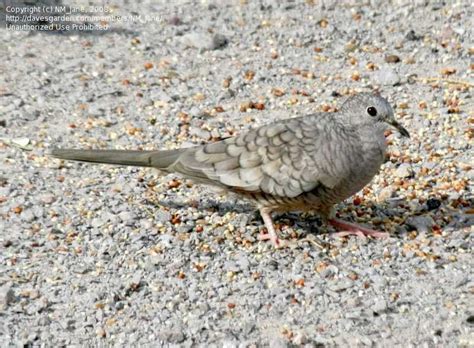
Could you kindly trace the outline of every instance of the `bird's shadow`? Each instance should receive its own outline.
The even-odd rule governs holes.
[[[426,217],[430,221],[432,214],[439,210],[442,210],[451,212],[451,221],[440,227],[445,228],[459,229],[471,227],[474,223],[474,214],[468,212],[474,205],[474,199],[469,197],[454,200],[432,200],[430,204],[425,203],[421,205],[416,213],[407,210],[399,213],[395,212],[393,207],[407,207],[408,201],[404,199],[393,199],[388,202],[380,203],[372,201],[366,201],[364,205],[358,206],[351,206],[355,209],[361,209],[370,208],[374,212],[376,216],[392,218],[397,217],[402,219],[397,234],[401,236],[404,234],[417,229],[414,218]],[[250,214],[249,223],[261,225],[263,222],[257,209],[251,203],[234,199],[227,201],[218,200],[210,198],[203,198],[193,206],[198,210],[209,210],[223,215],[230,212],[242,214]],[[286,212],[282,213],[274,214],[274,222],[302,230],[304,234],[320,234],[324,223],[322,218],[316,213]],[[147,202],[158,207],[165,207],[175,209],[189,208],[189,203],[170,199],[157,202]],[[339,218],[349,221],[353,218],[348,214],[340,214]],[[370,224],[370,228],[377,229],[378,226]],[[341,203],[337,208],[342,208],[346,203]],[[457,205],[458,209],[453,211],[453,204]],[[459,203],[460,199],[464,204]]]

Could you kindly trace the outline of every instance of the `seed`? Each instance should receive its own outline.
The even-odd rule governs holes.
[[[153,63],[149,62],[147,62],[144,64],[144,68],[147,70],[149,70],[153,68]]]
[[[244,77],[247,81],[251,81],[255,76],[255,72],[251,70],[247,70],[244,75]]]
[[[441,69],[441,75],[446,76],[448,76],[456,73],[457,70],[456,69],[451,67],[449,67]]]
[[[299,279],[294,282],[296,286],[303,287],[305,284],[305,280],[302,278]]]
[[[197,93],[193,96],[193,99],[196,101],[201,101],[205,99],[206,98],[205,95],[199,92]]]
[[[400,62],[400,57],[396,55],[389,55],[385,56],[385,61],[388,63],[396,63]]]
[[[177,224],[181,223],[181,220],[179,215],[177,214],[173,214],[170,221],[173,224]]]
[[[408,103],[404,102],[399,103],[397,106],[399,109],[408,109],[409,107]]]
[[[280,97],[284,95],[285,93],[285,91],[279,88],[273,88],[272,90],[272,94],[277,97]]]
[[[354,281],[358,279],[358,277],[357,273],[353,272],[351,272],[348,274],[348,278]]]
[[[225,88],[229,88],[230,85],[232,80],[232,77],[228,77],[224,79],[223,82],[223,87]]]
[[[367,70],[372,70],[372,71],[377,69],[377,66],[372,62],[368,62],[366,66]]]
[[[356,71],[357,72],[353,72],[351,76],[351,79],[355,81],[359,81],[360,79],[360,73]]]
[[[176,188],[180,186],[181,184],[181,182],[175,179],[174,179],[168,182],[168,188]]]

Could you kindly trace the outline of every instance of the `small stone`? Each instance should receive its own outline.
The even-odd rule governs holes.
[[[103,219],[97,218],[93,218],[91,222],[91,226],[96,228],[100,227],[105,224],[105,221]]]
[[[1,287],[0,288],[0,310],[5,310],[13,301],[14,303],[15,298],[11,283],[7,283],[7,284]]]
[[[178,17],[177,16],[173,16],[169,18],[168,18],[167,22],[170,26],[171,25],[177,26],[183,24],[182,20]]]
[[[441,69],[441,75],[445,76],[449,76],[455,74],[457,70],[454,68],[450,67],[446,67],[446,68]]]
[[[347,280],[343,280],[336,283],[328,286],[329,289],[336,292],[340,292],[348,289],[352,287],[354,282],[348,279]]]
[[[190,136],[195,136],[202,139],[207,140],[211,139],[211,133],[207,130],[203,129],[200,127],[192,126],[189,131]]]
[[[24,221],[29,222],[30,222],[34,221],[35,217],[31,209],[24,210],[21,216]]]
[[[194,32],[183,36],[181,39],[184,44],[188,46],[197,48],[201,50],[215,50],[223,47],[227,45],[228,41],[224,35],[220,34],[215,34],[213,35],[205,33],[200,33]]]
[[[395,170],[394,175],[400,178],[408,178],[413,176],[413,171],[411,165],[408,163],[403,163]]]
[[[53,203],[56,199],[56,197],[54,195],[50,194],[46,194],[42,196],[41,196],[40,200],[42,200],[40,201],[46,204],[50,204]]]
[[[96,330],[96,334],[97,336],[102,338],[106,337],[106,331],[102,328],[101,327]]]
[[[406,35],[405,38],[410,41],[416,41],[421,39],[421,36],[417,35],[414,30],[410,30]]]
[[[406,220],[406,224],[414,228],[420,233],[426,233],[431,230],[432,226],[434,226],[435,222],[431,216],[427,215],[425,216],[414,216],[410,217]]]
[[[378,195],[377,198],[379,202],[384,202],[388,200],[390,198],[392,198],[394,191],[392,187],[390,186],[386,186],[388,187],[383,188]]]
[[[295,336],[293,338],[293,344],[300,346],[306,343],[306,338],[303,334],[299,332],[300,333],[295,334]]]
[[[371,308],[375,313],[379,314],[383,313],[387,311],[388,307],[387,301],[386,301],[383,299],[377,299]]]
[[[374,72],[373,77],[376,83],[383,85],[390,86],[395,86],[399,84],[400,82],[400,78],[399,76],[393,69],[389,68],[384,68]]]
[[[163,329],[165,330],[160,331],[158,335],[163,341],[172,343],[177,344],[185,340],[185,337],[182,331],[183,330],[169,330]]]
[[[129,224],[135,219],[135,215],[132,213],[128,211],[126,211],[118,214],[119,217],[122,221],[123,222],[128,225]]]
[[[396,63],[400,62],[400,57],[396,55],[389,55],[385,56],[385,61],[388,63]]]
[[[428,211],[429,210],[434,210],[440,207],[441,206],[441,202],[439,199],[429,198],[426,203]]]

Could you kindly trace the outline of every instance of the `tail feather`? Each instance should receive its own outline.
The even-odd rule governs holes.
[[[120,165],[133,166],[152,167],[161,169],[165,169],[175,162],[183,151],[183,149],[158,151],[144,151],[122,150],[92,150],[70,149],[54,149],[50,152],[52,156],[60,159],[71,160],[94,163],[113,164]]]

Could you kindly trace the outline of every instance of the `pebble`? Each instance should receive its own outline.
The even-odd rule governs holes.
[[[414,173],[413,172],[411,165],[408,163],[403,163],[395,170],[394,175],[400,178],[407,178],[412,177]]]
[[[394,193],[394,189],[390,186],[388,186],[380,190],[380,191],[378,195],[378,202],[384,202],[393,197]]]
[[[15,297],[14,292],[12,288],[12,283],[8,283],[0,287],[0,310],[6,310],[8,306],[14,302],[15,301]]]
[[[398,74],[393,69],[386,67],[385,68],[381,68],[381,69],[374,72],[373,77],[374,82],[381,85],[386,86],[395,86],[399,84],[401,80]]]
[[[383,299],[376,299],[374,303],[371,308],[375,313],[380,314],[384,313],[387,311],[388,307],[387,301]]]
[[[103,219],[98,218],[93,218],[91,222],[91,226],[97,228],[102,226],[106,223],[105,222]]]
[[[135,214],[129,211],[125,211],[118,214],[118,215],[121,221],[128,225],[131,225],[136,218]]]
[[[425,216],[416,216],[410,217],[406,220],[406,224],[410,226],[415,228],[419,233],[426,233],[431,231],[431,229],[435,224],[435,222],[432,217],[428,215],[423,215]]]
[[[182,343],[185,339],[185,337],[182,331],[183,330],[171,330],[163,329],[165,330],[161,330],[158,334],[158,336],[162,341],[167,342],[174,344]]]
[[[421,36],[417,35],[415,31],[412,29],[413,30],[409,30],[405,37],[408,41],[416,41],[421,39]]]
[[[441,201],[439,199],[431,198],[426,201],[427,209],[429,210],[433,210],[438,209],[441,205]]]
[[[41,202],[45,203],[46,204],[51,204],[56,201],[56,197],[54,195],[50,194],[45,194],[40,197]]]
[[[197,32],[193,32],[185,35],[180,38],[182,43],[188,46],[200,49],[201,50],[214,50],[225,47],[228,43],[228,39],[224,35],[220,34],[213,34]]]
[[[396,55],[389,55],[385,56],[385,61],[388,63],[396,63],[400,62],[400,58]]]
[[[191,136],[195,136],[203,140],[208,140],[211,138],[211,134],[210,132],[199,127],[193,127],[195,126],[191,127],[189,133]]]
[[[21,214],[21,218],[25,221],[30,223],[35,220],[35,216],[32,211],[31,209],[26,209],[28,210],[24,210]]]

